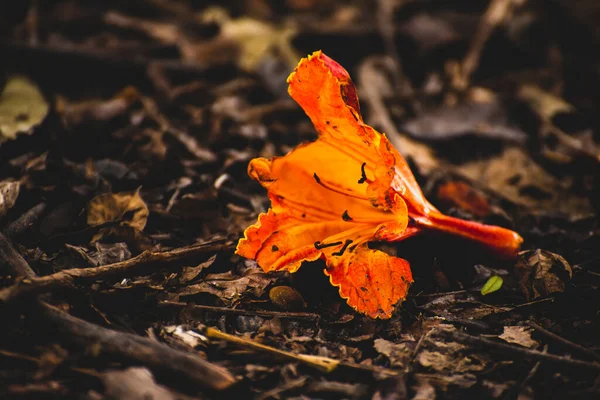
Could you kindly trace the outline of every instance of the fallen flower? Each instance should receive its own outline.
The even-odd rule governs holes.
[[[290,96],[305,110],[320,136],[315,142],[301,145],[283,157],[253,159],[248,166],[248,174],[266,188],[272,205],[268,212],[260,215],[257,223],[247,228],[236,249],[237,254],[255,260],[266,272],[284,270],[295,272],[303,262],[324,258],[327,266],[324,272],[351,307],[373,318],[390,318],[395,304],[404,299],[413,280],[410,267],[407,261],[367,247],[370,241],[399,241],[428,230],[437,230],[461,236],[482,243],[500,256],[515,257],[522,241],[521,237],[511,230],[462,220],[444,215],[426,200],[407,163],[385,136],[363,122],[355,87],[347,71],[339,64],[319,51],[301,60],[288,79]]]

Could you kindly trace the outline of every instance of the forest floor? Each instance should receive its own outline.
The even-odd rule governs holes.
[[[203,2],[188,0],[30,1],[0,4],[0,398],[158,399],[235,398],[276,399],[366,398],[371,399],[586,399],[600,397],[600,82],[600,6],[595,0],[495,0],[489,1],[403,0],[259,0]],[[513,229],[525,239],[517,260],[502,261],[471,244],[449,236],[424,234],[395,244],[374,244],[409,261],[414,279],[408,296],[389,319],[370,319],[349,307],[323,273],[324,261],[305,263],[297,273],[266,273],[254,262],[234,254],[238,239],[270,204],[264,189],[246,174],[252,158],[280,156],[317,136],[309,119],[287,93],[286,79],[301,58],[319,49],[346,68],[356,83],[365,121],[385,134],[407,160],[427,198],[445,214]],[[481,294],[490,278],[498,290]]]

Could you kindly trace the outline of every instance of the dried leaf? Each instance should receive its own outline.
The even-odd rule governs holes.
[[[534,300],[541,297],[545,297],[553,293],[563,292],[568,281],[572,278],[572,270],[570,265],[562,256],[545,250],[537,249],[519,253],[519,259],[515,267],[515,272],[519,280],[519,284],[528,301]]]
[[[500,139],[505,141],[522,143],[526,140],[527,136],[516,124],[509,119],[507,110],[500,101],[490,92],[486,92],[482,97],[480,88],[476,94],[477,98],[462,103],[433,110],[406,122],[403,126],[403,130],[420,139],[435,140],[446,140],[470,134],[491,139]]]
[[[49,106],[37,86],[30,80],[23,76],[14,76],[9,79],[0,95],[0,144],[8,140],[14,140],[18,133],[31,134],[34,127],[42,123],[49,111]]]
[[[495,275],[491,277],[490,277],[481,290],[481,294],[485,296],[486,295],[490,294],[497,291],[501,288],[503,284],[503,279],[499,276]]]
[[[536,348],[539,346],[539,342],[536,341],[531,338],[531,333],[532,329],[528,327],[522,326],[504,326],[504,330],[502,334],[497,337],[509,343],[517,344],[524,347],[531,348]]]
[[[404,338],[407,339],[399,343],[393,343],[384,339],[375,339],[374,343],[374,347],[377,352],[384,355],[389,359],[392,366],[399,368],[405,368],[410,360],[416,342],[412,336]]]
[[[18,197],[20,189],[20,183],[12,181],[0,181],[0,217],[6,214],[7,211],[14,206]]]
[[[205,293],[213,295],[219,298],[225,305],[230,306],[236,304],[245,296],[249,294],[258,297],[263,295],[267,287],[277,279],[276,276],[264,273],[260,273],[250,270],[245,276],[236,276],[229,272],[218,274],[208,274],[202,282],[184,287],[177,292],[177,297],[188,296],[192,296]]]
[[[487,159],[468,162],[458,167],[458,171],[474,182],[485,182],[486,186],[490,189],[516,204],[531,207],[531,212],[536,213],[544,211],[560,211],[568,213],[573,217],[586,215],[593,212],[589,199],[573,193],[572,188],[574,180],[569,177],[557,178],[549,173],[533,160],[526,151],[519,147],[510,146],[505,148],[503,152],[496,156]]]
[[[108,193],[99,195],[90,201],[88,205],[87,222],[90,226],[100,225],[107,222],[118,221],[137,230],[142,231],[146,224],[149,214],[148,207],[141,197],[138,189],[134,192]]]

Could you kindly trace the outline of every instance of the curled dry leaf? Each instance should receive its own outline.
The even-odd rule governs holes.
[[[6,214],[7,211],[14,206],[18,197],[19,193],[20,186],[19,182],[7,181],[2,181],[0,184],[0,217]]]
[[[30,80],[23,76],[14,76],[9,79],[0,95],[0,144],[5,141],[15,139],[18,133],[32,134],[34,127],[42,123],[49,111],[49,107],[38,87]]]
[[[563,292],[568,281],[572,278],[572,270],[570,265],[562,256],[545,250],[537,249],[519,253],[519,259],[515,267],[515,272],[519,280],[519,284],[528,301],[547,296],[553,293]]]
[[[285,156],[270,159],[258,158],[251,161],[248,168],[249,175],[267,189],[272,208],[260,215],[257,223],[246,230],[236,249],[237,254],[257,261],[264,271],[297,271],[303,261],[325,259],[327,266],[325,273],[349,305],[372,318],[390,318],[396,303],[404,299],[413,280],[408,261],[368,247],[370,241],[399,241],[428,230],[435,230],[452,234],[481,243],[499,256],[514,258],[523,239],[516,233],[503,228],[466,221],[444,215],[426,200],[408,164],[385,136],[363,122],[356,90],[348,73],[342,66],[318,50],[302,61],[288,79],[290,94],[309,116],[319,134],[317,141],[299,146]]]
[[[146,224],[149,214],[148,207],[141,197],[138,189],[134,192],[110,193],[98,195],[88,203],[87,223],[92,226],[99,225],[108,222],[119,221],[124,225],[132,227],[139,231],[143,230]]]

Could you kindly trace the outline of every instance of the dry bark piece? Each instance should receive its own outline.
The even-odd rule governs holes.
[[[519,253],[519,259],[515,267],[515,272],[519,280],[520,286],[528,302],[541,297],[545,297],[551,294],[563,292],[567,283],[572,277],[572,270],[570,265],[562,256],[545,250],[537,249]]]

